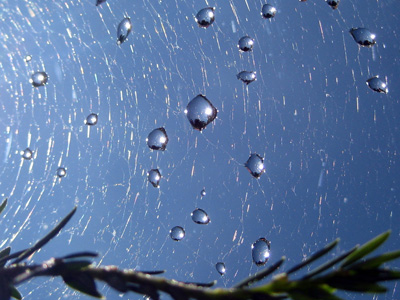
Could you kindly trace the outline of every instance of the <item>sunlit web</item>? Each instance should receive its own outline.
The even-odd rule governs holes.
[[[260,16],[262,1],[152,1],[110,0],[96,7],[94,1],[17,1],[1,1],[0,112],[0,132],[1,194],[10,201],[2,220],[2,246],[9,245],[17,252],[41,237],[76,204],[79,211],[61,235],[32,258],[37,262],[76,251],[93,250],[100,252],[99,263],[143,270],[165,269],[167,277],[186,281],[207,282],[218,278],[218,286],[230,286],[258,269],[252,262],[250,245],[263,236],[271,241],[271,261],[287,255],[289,266],[339,236],[343,237],[343,247],[348,248],[392,226],[392,215],[399,212],[395,174],[398,162],[399,94],[394,88],[399,77],[398,19],[399,3],[395,1],[343,1],[335,12],[323,1],[276,1],[277,16],[269,22]],[[198,94],[205,94],[218,110],[218,118],[201,133],[192,129],[184,113],[187,103]],[[36,280],[20,288],[26,299],[60,299],[74,293],[58,281]],[[377,34],[378,43],[372,49],[360,48],[348,33],[349,28],[366,26]],[[166,152],[150,151],[145,142],[149,131],[164,126],[170,139]],[[265,157],[266,171],[259,180],[252,178],[243,165],[252,152]],[[215,6],[216,20],[208,29],[199,28],[194,20],[197,10],[209,6]],[[377,94],[367,88],[364,82],[375,74],[387,79],[390,91],[388,95]],[[116,45],[116,28],[124,17],[131,18],[133,29],[125,44]],[[193,223],[190,214],[198,206],[210,215],[211,223],[203,226]],[[46,71],[50,80],[45,87],[33,88],[28,79],[37,71]],[[251,53],[239,53],[236,42],[245,34],[256,40]],[[257,80],[247,86],[235,78],[242,70],[257,71]],[[157,167],[162,175],[159,190],[147,182],[147,171]],[[171,227],[185,227],[186,237],[180,242],[173,242],[168,234]],[[98,124],[90,127],[83,122],[90,113],[98,113]],[[225,263],[228,272],[221,278],[213,266],[220,261]],[[19,152],[28,147],[33,151],[33,160],[23,160]],[[58,167],[65,167],[68,175],[60,180],[56,175]],[[114,292],[101,288],[110,300],[119,296]],[[207,194],[202,198],[200,192],[204,187]],[[79,294],[73,299],[87,299]]]

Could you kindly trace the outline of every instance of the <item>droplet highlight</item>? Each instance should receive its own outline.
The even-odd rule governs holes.
[[[252,256],[254,263],[258,266],[262,266],[266,264],[270,256],[270,241],[269,241],[264,238],[259,238],[256,242],[252,244]]]
[[[247,85],[256,80],[256,72],[252,71],[243,71],[237,74],[237,78],[243,82]]]
[[[197,130],[201,131],[206,128],[207,125],[213,121],[214,121],[217,116],[218,111],[208,99],[203,95],[199,94],[189,102],[184,112],[193,128]]]
[[[29,81],[33,86],[34,87],[38,87],[43,86],[47,83],[48,79],[48,75],[44,72],[37,72],[32,75],[30,80]]]
[[[182,240],[185,236],[185,230],[180,226],[174,226],[170,231],[170,236],[174,241],[178,241]]]
[[[161,128],[154,129],[148,136],[146,140],[148,147],[153,150],[158,150],[163,151],[165,150],[169,140],[166,132],[164,128],[160,127]]]
[[[381,93],[387,94],[388,92],[388,90],[387,83],[380,79],[379,76],[374,76],[366,81],[366,83],[370,89],[371,89],[376,92]]]
[[[126,40],[132,29],[132,24],[130,20],[130,18],[125,18],[119,23],[117,31],[117,44],[119,45],[126,41]]]
[[[199,26],[205,28],[207,28],[214,22],[215,18],[214,8],[212,7],[209,7],[201,9],[197,14],[196,13],[195,19]]]
[[[265,171],[264,161],[262,157],[259,155],[255,153],[252,153],[249,158],[245,164],[245,166],[252,176],[256,178],[259,178]]]
[[[159,188],[159,184],[162,176],[161,175],[160,171],[157,169],[151,169],[148,173],[148,180],[155,188]]]
[[[203,209],[197,208],[191,213],[191,215],[192,219],[195,223],[203,225],[207,225],[210,221],[210,219],[208,215]]]

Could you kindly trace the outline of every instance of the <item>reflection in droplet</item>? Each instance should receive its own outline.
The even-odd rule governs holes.
[[[242,81],[247,85],[256,80],[256,72],[252,71],[241,71],[241,72],[237,74],[237,78]]]
[[[376,35],[370,32],[368,29],[364,28],[352,28],[350,31],[350,33],[358,44],[362,46],[369,47],[373,46],[376,42],[375,37],[376,39]]]
[[[46,73],[44,72],[37,72],[32,75],[30,80],[29,81],[34,87],[38,87],[43,86],[47,83],[48,79],[48,77]]]
[[[379,76],[374,76],[366,81],[366,82],[370,89],[377,92],[387,94],[388,92],[388,88],[386,83],[379,78]]]
[[[331,9],[337,9],[340,2],[340,0],[327,0],[327,4],[333,8]]]
[[[199,224],[204,225],[208,224],[210,221],[210,219],[206,212],[203,209],[197,208],[191,213],[192,220],[196,223]]]
[[[277,11],[275,7],[270,4],[264,4],[262,8],[262,13],[263,18],[268,19],[273,18],[275,15]]]
[[[244,36],[239,40],[238,45],[239,49],[244,52],[251,51],[253,47],[254,43],[254,41],[251,37],[247,36]]]
[[[132,24],[130,20],[130,18],[125,18],[119,23],[117,31],[117,43],[118,45],[122,44],[126,40],[132,29]]]
[[[206,28],[208,27],[214,22],[215,18],[214,8],[212,7],[209,7],[201,9],[197,14],[196,13],[195,19],[197,23],[198,23],[200,27]]]
[[[265,167],[263,161],[264,161],[262,157],[259,155],[255,153],[252,153],[249,158],[245,164],[245,166],[253,177],[258,178],[265,172]]]
[[[66,175],[66,169],[62,167],[60,167],[58,168],[56,173],[59,178],[65,177]]]
[[[30,55],[26,55],[24,59],[25,62],[30,62],[32,60],[32,56]]]
[[[256,242],[252,244],[252,256],[254,263],[258,266],[266,265],[265,264],[268,260],[270,256],[270,241],[269,241],[264,238],[259,238]]]
[[[170,231],[170,236],[173,240],[178,241],[182,240],[184,238],[185,234],[185,230],[180,226],[174,226]]]
[[[226,272],[226,268],[224,263],[223,262],[219,262],[215,265],[216,269],[220,275],[224,275]]]
[[[26,160],[30,160],[32,158],[33,154],[32,150],[29,148],[24,149],[26,150],[21,151],[21,156]]]
[[[162,177],[160,171],[157,169],[151,169],[148,173],[148,180],[153,186],[153,187],[157,188],[159,187],[159,183]]]
[[[92,126],[97,124],[98,120],[98,115],[94,113],[91,113],[91,114],[87,116],[85,123],[86,124]]]
[[[163,151],[167,148],[166,147],[169,140],[166,132],[164,128],[162,127],[160,128],[154,129],[148,136],[146,140],[148,147],[153,150],[159,150]]]
[[[184,112],[185,112],[190,123],[194,129],[201,131],[210,123],[216,118],[218,111],[208,99],[203,95],[199,94],[189,102]]]
[[[206,196],[206,192],[205,188],[203,188],[200,193],[202,197]]]

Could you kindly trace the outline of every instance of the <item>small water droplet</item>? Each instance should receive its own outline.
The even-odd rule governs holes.
[[[148,180],[153,186],[153,187],[157,188],[159,187],[159,183],[161,179],[161,174],[158,169],[151,169],[148,173]]]
[[[60,167],[58,168],[56,173],[59,178],[65,177],[66,175],[66,169],[62,167]]]
[[[252,71],[241,71],[241,72],[237,74],[237,78],[243,82],[247,85],[256,80],[256,72]]]
[[[185,235],[185,230],[180,226],[174,226],[170,231],[170,237],[175,241],[179,241],[183,239]]]
[[[33,154],[32,150],[29,148],[24,149],[26,150],[21,151],[21,156],[26,160],[30,160],[32,158]]]
[[[87,116],[85,123],[86,124],[90,126],[93,126],[97,124],[98,120],[98,115],[94,113],[91,113],[91,114]]]
[[[103,3],[107,1],[105,0],[97,0],[96,5],[97,6],[98,6]]]
[[[204,225],[208,224],[210,222],[210,218],[209,217],[205,211],[199,208],[196,208],[191,214],[192,219],[195,223],[199,224]]]
[[[224,263],[223,262],[219,262],[215,265],[216,269],[220,275],[224,275],[226,272],[226,268]]]
[[[252,256],[254,263],[258,266],[260,266],[265,265],[268,260],[270,256],[270,241],[269,241],[264,238],[259,238],[256,242],[252,244]]]
[[[327,0],[327,4],[333,8],[331,9],[337,9],[340,2],[340,0]]]
[[[268,19],[273,18],[275,15],[277,11],[275,7],[270,4],[264,4],[262,8],[262,13],[263,18]]]
[[[251,51],[252,49],[254,44],[254,40],[250,37],[248,36],[244,36],[239,40],[238,44],[238,48],[242,51],[244,52]]]
[[[375,37],[376,39],[376,35],[370,32],[368,29],[364,28],[352,28],[350,31],[350,33],[353,37],[354,39],[359,45],[367,47],[372,47],[376,42]]]
[[[126,40],[132,29],[132,24],[130,20],[130,18],[125,18],[119,23],[117,31],[117,44],[119,45],[126,41]]]
[[[199,26],[205,28],[209,27],[214,21],[215,19],[215,15],[214,10],[216,9],[212,7],[209,7],[201,9],[197,14],[196,13],[195,19]]]
[[[366,82],[370,89],[377,92],[387,94],[388,92],[388,88],[386,83],[379,78],[379,76],[374,76],[366,81]]]
[[[211,102],[203,95],[199,94],[189,102],[184,112],[193,128],[197,130],[201,131],[210,123],[215,120],[218,112]]]
[[[245,164],[245,166],[253,177],[258,178],[265,172],[264,160],[263,159],[261,156],[255,153],[252,153],[249,158]]]
[[[31,55],[27,55],[24,57],[24,61],[26,62],[30,62],[32,60],[32,56]]]
[[[200,193],[202,197],[206,196],[206,192],[205,188],[203,188]]]
[[[166,132],[164,128],[160,127],[161,128],[154,129],[148,136],[146,140],[148,147],[153,150],[158,150],[163,151],[165,150],[169,140]]]
[[[43,86],[47,83],[48,79],[48,75],[44,72],[37,72],[32,75],[30,80],[29,81],[34,87],[38,87]]]

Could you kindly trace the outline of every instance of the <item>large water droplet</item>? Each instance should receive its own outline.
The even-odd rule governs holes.
[[[94,113],[91,113],[91,114],[87,116],[85,123],[86,124],[92,126],[96,125],[98,121],[98,115]]]
[[[21,151],[21,156],[26,160],[30,160],[32,158],[33,154],[32,150],[29,148],[24,149],[26,150]]]
[[[373,46],[376,42],[375,37],[376,39],[376,35],[370,32],[368,29],[364,28],[352,28],[350,31],[350,33],[358,44],[362,46],[369,47]]]
[[[164,151],[166,148],[167,144],[169,140],[166,132],[164,128],[160,127],[161,128],[154,129],[148,136],[146,140],[147,142],[148,147],[153,150],[159,150]]]
[[[130,18],[125,18],[119,23],[117,31],[117,43],[118,45],[122,44],[126,40],[132,29],[132,24],[130,20]]]
[[[252,153],[249,158],[245,164],[245,166],[253,177],[258,178],[265,172],[265,167],[263,162],[263,158],[259,155],[255,153]]]
[[[151,169],[148,173],[148,181],[156,188],[160,187],[159,186],[159,183],[161,179],[161,174],[158,169]]]
[[[240,50],[245,52],[253,50],[252,49],[254,44],[254,40],[250,37],[248,36],[244,36],[241,38],[240,39],[238,43],[238,46]]]
[[[29,81],[34,87],[38,87],[43,86],[47,83],[48,79],[48,77],[46,73],[44,72],[37,72],[32,75],[30,80]]]
[[[196,208],[191,214],[192,219],[195,223],[199,224],[204,225],[208,224],[210,222],[210,218],[209,217],[205,211],[199,208]]]
[[[379,78],[379,76],[374,76],[366,81],[366,82],[370,89],[371,89],[374,91],[387,94],[388,92],[388,88],[386,83]]]
[[[208,27],[214,22],[215,18],[214,8],[212,7],[209,7],[201,9],[197,14],[196,13],[195,19],[197,23],[198,23],[200,27],[206,28]]]
[[[262,8],[262,13],[263,18],[268,19],[273,18],[275,15],[277,11],[275,7],[270,4],[264,4]]]
[[[202,197],[206,196],[206,192],[205,188],[203,188],[200,193]]]
[[[170,236],[173,240],[178,241],[182,240],[184,238],[185,234],[185,230],[180,226],[174,226],[170,231]]]
[[[226,268],[224,263],[223,262],[219,262],[215,265],[216,269],[220,275],[224,275],[226,272]]]
[[[259,238],[252,246],[252,256],[254,263],[258,266],[266,265],[265,264],[268,260],[270,256],[270,241],[269,241],[264,238]]]
[[[66,169],[62,167],[58,168],[56,173],[59,178],[65,177],[66,175]]]
[[[216,118],[217,114],[217,110],[209,100],[203,95],[199,94],[189,102],[186,108],[185,113],[190,123],[194,129],[201,131],[210,123]]]
[[[327,0],[327,4],[333,8],[331,9],[337,9],[340,2],[340,0]]]
[[[252,71],[241,71],[241,72],[237,74],[237,78],[247,84],[247,85],[256,80],[256,72]]]

